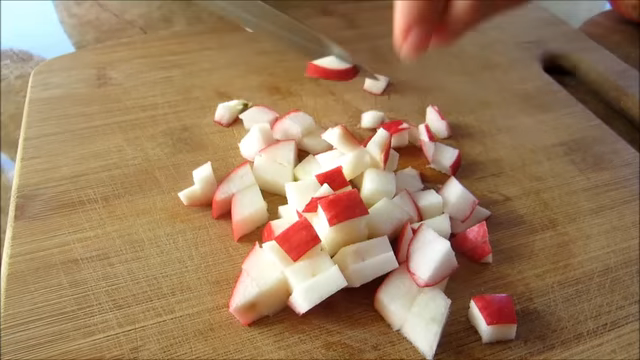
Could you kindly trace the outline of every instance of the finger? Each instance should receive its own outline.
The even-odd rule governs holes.
[[[440,26],[434,32],[432,42],[433,46],[440,46],[449,44],[459,38],[465,33],[491,17],[501,12],[526,2],[528,0],[451,0],[448,5],[448,11]]]
[[[421,0],[423,1],[394,0],[393,23],[393,41],[395,50],[402,60],[412,60],[428,49],[433,31],[443,17],[446,6],[447,0]]]

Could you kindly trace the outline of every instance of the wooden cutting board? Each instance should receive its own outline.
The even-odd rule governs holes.
[[[546,12],[532,5],[491,23],[452,48],[433,53],[411,66],[400,66],[390,51],[388,3],[370,3],[362,7],[333,3],[312,14],[305,8],[294,9],[301,18],[355,48],[370,50],[370,61],[383,64],[393,83],[387,96],[375,97],[361,90],[361,79],[343,84],[303,78],[305,60],[286,48],[242,30],[213,33],[208,30],[145,37],[85,50],[47,62],[34,72],[27,100],[3,271],[2,358],[9,358],[421,358],[420,354],[398,333],[393,332],[371,305],[379,279],[360,288],[341,291],[300,318],[288,309],[243,328],[226,309],[243,258],[259,236],[258,230],[235,244],[231,238],[230,219],[212,220],[208,208],[184,208],[175,193],[191,184],[191,169],[211,159],[218,179],[242,161],[236,145],[245,132],[240,123],[226,129],[211,123],[216,103],[243,97],[284,112],[297,107],[308,112],[323,126],[344,123],[355,129],[361,112],[375,108],[419,124],[429,103],[438,104],[452,122],[454,138],[446,142],[463,150],[463,160],[459,178],[493,213],[489,223],[495,263],[476,265],[463,259],[445,291],[454,303],[437,352],[438,358],[633,358],[639,357],[638,154],[544,73],[538,59],[543,50],[562,49],[592,62],[632,96],[637,96],[637,73]],[[466,317],[470,296],[481,293],[510,293],[516,298],[519,322],[516,341],[483,346]],[[267,194],[271,216],[284,199]],[[424,169],[424,162],[413,160],[413,167]]]

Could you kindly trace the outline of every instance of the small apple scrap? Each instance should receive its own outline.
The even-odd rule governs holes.
[[[425,122],[416,126],[404,120],[389,119],[382,111],[372,110],[362,113],[359,127],[376,131],[362,142],[344,124],[322,129],[312,116],[300,110],[293,110],[283,115],[264,105],[251,106],[243,99],[219,104],[214,121],[228,127],[239,117],[247,132],[237,145],[243,162],[217,183],[211,161],[197,167],[192,174],[194,184],[177,194],[185,206],[211,206],[212,218],[219,219],[230,212],[232,237],[236,242],[263,226],[260,237],[244,260],[229,302],[229,311],[244,325],[249,325],[263,317],[273,315],[288,306],[299,315],[303,315],[345,287],[359,287],[388,274],[374,295],[374,307],[393,330],[401,332],[427,359],[433,359],[449,313],[451,301],[445,294],[446,285],[458,266],[457,253],[477,263],[491,263],[493,259],[487,222],[492,212],[480,206],[477,197],[455,177],[461,165],[460,150],[439,141],[451,136],[450,125],[436,106],[427,106]],[[503,294],[473,296],[469,309],[469,319],[480,335],[483,343],[515,339],[517,321],[512,296]],[[419,171],[410,166],[397,170],[400,155],[394,149],[407,146],[420,147],[427,165],[449,176],[437,189],[424,184]],[[357,75],[357,67],[330,56],[309,63],[307,76],[340,81],[349,80]],[[268,205],[262,196],[264,192],[286,197],[287,204],[277,207],[278,218],[269,221]],[[380,79],[384,84],[370,82],[365,87],[370,92],[381,93],[389,80]],[[307,154],[299,160],[299,151]]]

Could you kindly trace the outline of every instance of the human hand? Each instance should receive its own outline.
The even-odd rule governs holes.
[[[412,60],[416,58],[431,46],[439,46],[451,43],[467,31],[493,15],[522,3],[528,0],[395,0],[393,11],[393,41],[395,49],[400,58],[404,60]]]

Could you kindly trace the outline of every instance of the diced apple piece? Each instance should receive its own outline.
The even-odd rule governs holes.
[[[282,141],[278,141],[260,150],[259,154],[274,161],[276,161],[288,167],[294,168],[297,164],[298,160],[297,151],[297,147],[295,141],[291,140],[284,140]]]
[[[297,221],[298,217],[297,216],[294,218],[289,217],[287,218],[282,218],[273,220],[268,222],[265,226],[262,233],[262,242],[263,244],[272,240],[283,231],[289,227]]]
[[[395,196],[392,200],[404,210],[409,216],[409,219],[413,224],[421,219],[419,209],[412,196],[407,190],[403,190]]]
[[[373,168],[369,168],[364,173],[360,190],[360,195],[365,204],[369,207],[373,206],[380,200],[385,197],[390,199],[394,196],[396,188],[395,181],[395,176],[393,172],[388,172]]]
[[[451,234],[451,227],[450,218],[448,214],[444,213],[435,217],[416,223],[412,224],[411,226],[415,231],[420,225],[424,225],[433,230],[439,235],[447,240]]]
[[[356,77],[359,72],[358,67],[340,59],[335,56],[332,55],[311,61],[307,65],[305,75],[312,78],[317,78],[334,81],[348,81]]]
[[[398,148],[408,146],[409,142],[409,128],[408,128],[404,131],[403,131],[393,134],[392,137],[391,147],[394,148]]]
[[[422,141],[432,142],[436,142],[437,138],[436,137],[428,126],[427,124],[421,124],[417,127],[419,139]]]
[[[254,158],[253,172],[255,179],[261,190],[271,193],[284,196],[285,194],[285,184],[293,181],[293,169],[292,167],[270,159],[260,154]],[[251,128],[253,129],[259,126],[258,125]]]
[[[306,205],[316,192],[320,189],[321,185],[317,182],[315,178],[311,178],[294,182],[290,182],[285,184],[285,192],[288,204],[293,206],[297,211],[302,211]]]
[[[381,95],[389,84],[389,78],[385,76],[376,74],[375,73],[376,79],[366,78],[362,89],[374,95]]]
[[[315,175],[315,177],[319,184],[323,185],[325,184],[329,185],[332,190],[336,191],[340,189],[344,188],[350,185],[347,179],[344,174],[341,166],[339,166],[334,168]]]
[[[306,179],[313,178],[316,173],[321,172],[322,168],[320,163],[317,160],[314,155],[310,154],[301,162],[294,168],[294,175],[296,180],[302,180]]]
[[[277,112],[270,108],[262,105],[256,105],[243,112],[238,116],[243,122],[245,129],[249,129],[255,125],[260,124],[267,124],[271,129],[271,127],[279,116]]]
[[[444,212],[449,214],[454,219],[464,222],[471,216],[478,203],[477,198],[458,181],[455,177],[451,176],[443,185],[439,192],[439,194],[442,198]]]
[[[387,236],[382,236],[362,242],[344,247],[333,257],[333,261],[337,264],[348,283],[348,287],[358,287],[397,268],[398,264],[390,244]]]
[[[492,263],[492,253],[487,226],[485,221],[483,221],[458,234],[451,240],[451,245],[454,251],[462,254],[473,261],[483,263]]]
[[[426,124],[420,124],[418,127],[418,134],[420,141],[420,146],[428,162],[432,163],[436,145],[436,138]]]
[[[369,209],[369,214],[367,222],[368,233],[370,237],[388,236],[394,238],[400,231],[404,223],[409,219],[410,215],[406,212],[395,202],[388,198],[382,198],[379,202]]]
[[[330,269],[336,265],[329,255],[324,251],[318,248],[313,248],[312,252],[302,257],[302,258],[285,269],[284,273],[292,289],[294,289],[304,284],[318,275]]]
[[[344,154],[338,150],[334,149],[315,155],[316,160],[320,163],[321,171],[325,171],[333,168],[340,165],[340,160]]]
[[[483,343],[491,343],[501,341],[506,341],[515,339],[517,327],[517,319],[514,302],[511,296],[506,294],[489,294],[485,295],[479,295],[472,297],[468,314],[469,319],[480,335]]]
[[[421,289],[415,284],[408,271],[406,265],[403,264],[389,274],[382,283],[377,290],[374,299],[374,307],[390,326],[394,330],[399,330],[405,322],[413,304]]]
[[[238,241],[240,237],[248,233],[265,224],[268,220],[267,204],[264,200],[258,186],[253,185],[236,193],[232,199],[231,213],[233,234],[234,240]]]
[[[304,136],[312,132],[317,128],[313,118],[309,115],[299,110],[294,110],[280,117],[273,125],[272,129],[274,138],[278,140],[287,140],[292,139],[298,141]]]
[[[384,113],[380,111],[374,110],[370,110],[362,113],[361,118],[360,127],[367,129],[374,129],[378,127],[386,121],[386,117]]]
[[[346,280],[336,264],[333,267],[317,275],[310,280],[294,289],[288,301],[288,306],[299,315],[302,315],[347,285]]]
[[[451,275],[458,265],[455,255],[448,240],[444,239],[431,229],[423,225],[416,230],[413,238],[409,246],[407,263],[409,271],[417,285],[421,287],[432,287]]]
[[[406,318],[406,322],[402,325],[401,332],[427,359],[433,359],[449,312],[451,301],[441,290],[434,288],[426,288],[421,290],[414,302]]]
[[[280,218],[287,219],[291,219],[295,220],[298,219],[297,211],[296,210],[292,205],[286,204],[287,205],[282,205],[278,207],[278,215]]]
[[[305,206],[302,211],[303,215],[306,213],[313,213],[317,212],[318,201],[327,196],[335,193],[328,184],[323,184],[317,192],[313,196]]]
[[[343,125],[340,125],[327,129],[321,136],[324,140],[330,144],[336,149],[345,154],[358,150],[362,147],[358,141],[352,133]]]
[[[411,125],[410,124],[409,133],[409,143],[415,146],[420,146],[420,139],[417,126]]]
[[[400,233],[397,239],[395,252],[398,263],[405,263],[407,259],[408,248],[411,240],[413,237],[413,230],[411,227],[409,222],[406,222],[402,228]]]
[[[211,197],[204,196],[202,191],[199,186],[195,184],[181,191],[177,194],[180,199],[184,205],[189,206],[205,206],[211,202]]]
[[[315,246],[320,244],[320,239],[316,233],[311,223],[303,216],[290,226],[277,235],[274,239],[291,259],[295,262]]]
[[[217,187],[217,183],[212,166],[210,161],[193,170],[192,174],[194,185],[178,193],[179,197],[186,206],[201,206],[210,205],[214,193]]]
[[[321,128],[302,137],[298,142],[299,148],[311,154],[316,154],[324,152],[331,150],[332,146],[321,137],[323,131]]]
[[[407,168],[400,170],[395,173],[396,179],[396,194],[402,193],[401,192],[406,189],[411,193],[422,190],[423,186],[419,171],[411,167],[407,167]]]
[[[366,149],[368,150],[371,155],[373,159],[371,166],[375,167],[379,169],[384,169],[388,161],[390,150],[391,152],[391,134],[383,128],[379,128],[373,136],[366,145]]]
[[[344,155],[339,159],[339,163],[342,168],[343,173],[347,180],[351,180],[362,174],[365,170],[369,168],[372,160],[370,154],[365,148],[361,148],[348,154]]]
[[[274,241],[269,241],[262,244],[262,248],[277,264],[277,266],[285,270],[295,263],[280,246]],[[321,251],[321,246],[317,245],[300,258],[297,262],[300,262],[307,259],[317,255]]]
[[[318,207],[317,217],[314,222],[314,226],[322,242],[324,248],[332,257],[341,248],[348,245],[366,240],[368,235],[367,226],[367,219],[368,211],[357,191],[355,189],[335,194],[319,200]]]
[[[451,223],[452,233],[455,234],[463,232],[469,228],[485,220],[490,217],[491,213],[490,211],[478,205],[474,210],[470,217],[466,221],[462,222],[455,219],[451,219]]]
[[[437,106],[429,105],[426,110],[426,119],[425,123],[429,126],[430,129],[438,138],[443,139],[447,138],[451,136],[451,130],[448,121],[444,119],[439,110]]]
[[[244,111],[247,107],[251,106],[250,103],[244,100],[233,100],[218,104],[214,116],[214,122],[226,127],[230,126],[237,118],[240,113]]]
[[[460,167],[461,161],[461,155],[459,150],[441,143],[434,143],[434,148],[432,158],[429,162],[431,167],[439,171],[449,175],[455,176]]]
[[[394,172],[397,168],[399,160],[399,153],[398,153],[394,150],[390,150],[387,162],[385,166],[385,171],[392,172]]]
[[[429,219],[441,215],[443,212],[443,201],[441,196],[434,190],[429,189],[413,193],[412,196],[420,211],[421,217],[423,219]]]
[[[213,196],[212,203],[212,215],[215,219],[230,211],[231,207],[231,200],[234,194],[252,185],[256,185],[256,181],[249,162],[245,162],[234,169],[221,181]]]

